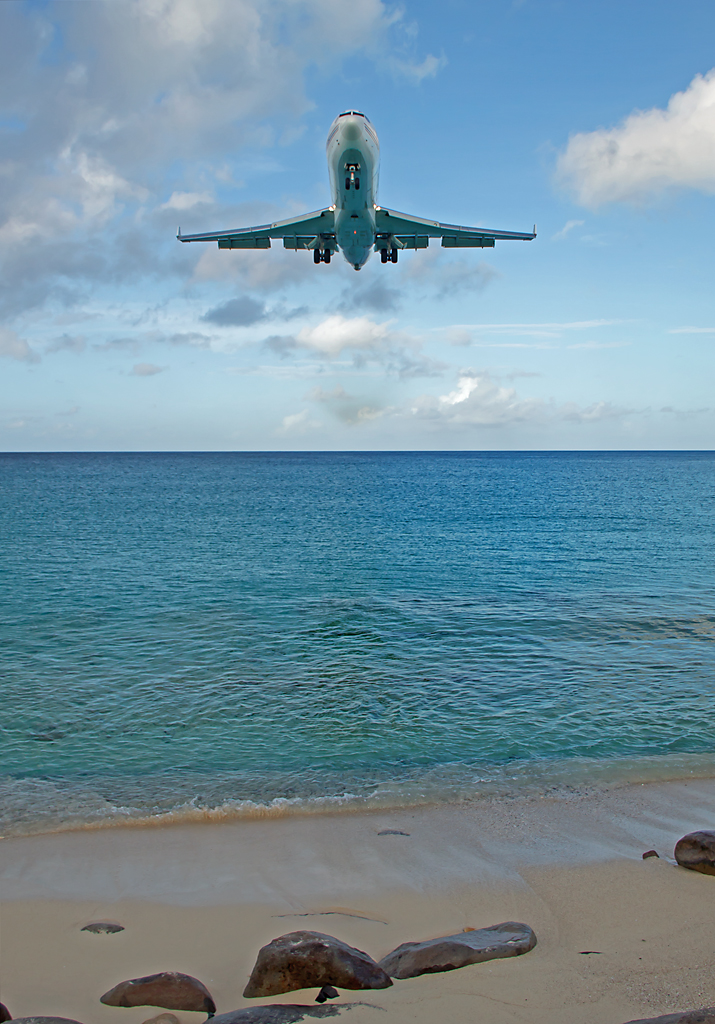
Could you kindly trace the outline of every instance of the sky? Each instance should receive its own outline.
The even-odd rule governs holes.
[[[707,0],[401,0],[0,0],[0,449],[7,451],[219,450],[501,450],[714,449],[715,438],[715,4]],[[219,251],[215,243],[181,245],[175,234],[253,226],[330,205],[324,143],[332,120],[345,108],[366,112],[382,146],[379,203],[391,209],[452,223],[539,233],[533,242],[500,242],[491,250],[444,251],[438,243],[383,266],[375,255],[358,274],[341,258],[316,267],[308,251]]]

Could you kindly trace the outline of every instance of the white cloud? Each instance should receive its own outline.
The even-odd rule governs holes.
[[[624,320],[608,319],[567,322],[521,323],[486,324],[458,324],[436,329],[440,331],[444,330],[452,343],[463,345],[475,334],[484,335],[499,335],[556,339],[560,338],[564,333],[594,329],[622,324]]]
[[[653,198],[670,188],[686,187],[715,193],[715,68],[705,75],[696,75],[686,90],[673,94],[665,110],[658,108],[633,112],[617,127],[576,134],[571,137],[557,164],[557,173],[560,180],[574,191],[580,204],[591,208],[613,201],[641,202]]]
[[[364,366],[370,363],[377,363],[401,377],[430,376],[439,374],[445,366],[421,354],[421,340],[405,332],[394,329],[392,320],[378,323],[365,316],[352,318],[334,314],[311,326],[304,327],[295,335],[274,335],[263,342],[271,349],[285,356],[294,351],[306,350],[332,362],[345,354],[351,354],[355,366]]]
[[[25,362],[34,363],[39,361],[39,357],[26,340],[22,339],[12,330],[0,327],[0,356],[2,356]]]
[[[454,389],[442,396],[422,395],[413,404],[410,410],[412,415],[432,422],[436,425],[487,427],[496,427],[526,423],[537,425],[557,420],[584,423],[624,416],[629,410],[621,409],[606,402],[598,402],[582,408],[575,403],[566,403],[558,407],[554,402],[520,397],[514,388],[501,386],[487,371],[465,370],[460,376]]]
[[[323,424],[319,421],[312,419],[309,410],[305,409],[298,413],[288,415],[283,418],[279,433],[292,433],[305,434],[321,427]]]
[[[186,192],[174,191],[168,201],[160,206],[160,210],[170,210],[183,211],[191,209],[197,205],[214,202],[211,193],[205,192],[198,193],[194,192]]]
[[[389,61],[390,68],[397,77],[402,77],[417,85],[427,78],[435,77],[441,69],[446,66],[447,60],[445,56],[436,57],[429,53],[422,62],[416,63],[395,57]]]
[[[583,220],[568,220],[566,223],[562,229],[561,229],[552,236],[552,240],[559,241],[564,240],[571,231],[575,228],[581,226],[585,223]]]

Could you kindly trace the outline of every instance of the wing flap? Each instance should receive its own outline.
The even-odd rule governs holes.
[[[258,249],[270,248],[272,239],[300,238],[307,237],[312,240],[317,237],[334,235],[335,227],[334,211],[329,208],[324,210],[310,213],[294,218],[254,227],[186,235],[179,230],[177,237],[181,242],[206,241],[217,241],[219,248]],[[285,246],[301,248],[305,246]]]
[[[378,234],[392,235],[397,238],[425,236],[429,238],[441,238],[443,247],[492,247],[495,240],[531,240],[536,237],[536,232],[529,233],[506,231],[477,227],[468,227],[448,224],[411,216],[379,207],[376,211],[376,227]]]

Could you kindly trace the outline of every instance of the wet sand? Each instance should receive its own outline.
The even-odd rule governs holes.
[[[92,1024],[139,1024],[161,1011],[152,1008],[122,1009],[100,1005],[98,996],[121,980],[166,969],[196,975],[209,987],[221,1012],[256,1004],[241,995],[259,946],[282,933],[300,928],[327,931],[379,958],[400,943],[511,920],[528,922],[536,931],[539,945],[527,955],[401,982],[382,992],[342,993],[337,1003],[363,1002],[343,1015],[358,1024],[381,1021],[468,1024],[608,1024],[715,1003],[715,878],[677,868],[668,859],[679,836],[695,828],[715,828],[715,779],[622,787],[611,791],[345,815],[320,815],[218,825],[88,831],[3,840],[0,846],[2,998],[14,1015],[53,1014]],[[91,920],[119,921],[126,929],[116,935],[93,935],[79,930]],[[314,1004],[315,991],[279,996],[265,1002]],[[203,1021],[203,1015],[177,1012],[182,1024]],[[662,858],[642,861],[641,853],[654,846]]]

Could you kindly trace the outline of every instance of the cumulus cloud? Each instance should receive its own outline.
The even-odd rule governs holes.
[[[146,377],[156,375],[168,368],[149,363],[136,363],[132,368],[129,375],[140,377]]]
[[[12,330],[0,327],[0,356],[11,358],[20,361],[31,363],[35,363],[39,361],[39,356],[31,347],[26,340],[22,339]]]
[[[199,254],[190,246],[178,246],[165,235],[167,217],[209,207],[215,185],[236,180],[236,164],[248,150],[259,153],[288,138],[310,106],[305,89],[305,71],[314,66],[333,70],[347,57],[360,51],[382,63],[394,50],[393,30],[400,16],[382,0],[125,0],[121,3],[58,4],[35,7],[3,4],[3,32],[0,38],[0,102],[4,117],[18,129],[3,136],[0,207],[0,303],[7,315],[40,308],[47,301],[73,306],[99,281],[112,285],[148,278],[186,276]],[[271,266],[250,253],[255,265],[245,275],[258,286],[275,287],[276,280],[300,280],[309,268],[299,260],[276,264],[274,252]],[[429,62],[414,61],[413,79],[433,72]],[[198,280],[217,276],[207,256]]]
[[[384,414],[385,410],[380,404],[359,398],[346,392],[342,386],[338,385],[330,391],[317,386],[310,390],[306,396],[308,400],[324,405],[339,420],[349,425],[353,425],[376,419]]]
[[[445,366],[421,354],[421,341],[403,331],[395,330],[393,321],[377,322],[365,316],[351,318],[336,314],[327,317],[315,325],[302,328],[297,334],[288,336],[274,335],[265,340],[264,345],[283,356],[299,351],[306,351],[332,361],[345,354],[351,355],[354,365],[363,367],[376,362],[402,378],[438,375]]]
[[[223,326],[249,326],[258,322],[266,317],[266,308],[264,303],[255,300],[247,296],[240,296],[210,310],[202,316],[201,320]]]
[[[656,197],[669,188],[691,188],[710,193],[715,192],[715,68],[704,75],[696,75],[687,89],[672,96],[665,110],[658,108],[633,112],[618,126],[573,135],[557,163],[557,178],[575,193],[577,201],[588,208],[615,201],[642,202]]]
[[[523,423],[541,424],[556,420],[584,423],[624,416],[631,411],[616,407],[606,402],[598,402],[584,408],[572,402],[560,406],[542,399],[521,398],[514,388],[503,386],[486,371],[464,370],[459,377],[455,389],[440,396],[422,395],[410,406],[412,415],[439,425],[487,427],[497,427]]]

